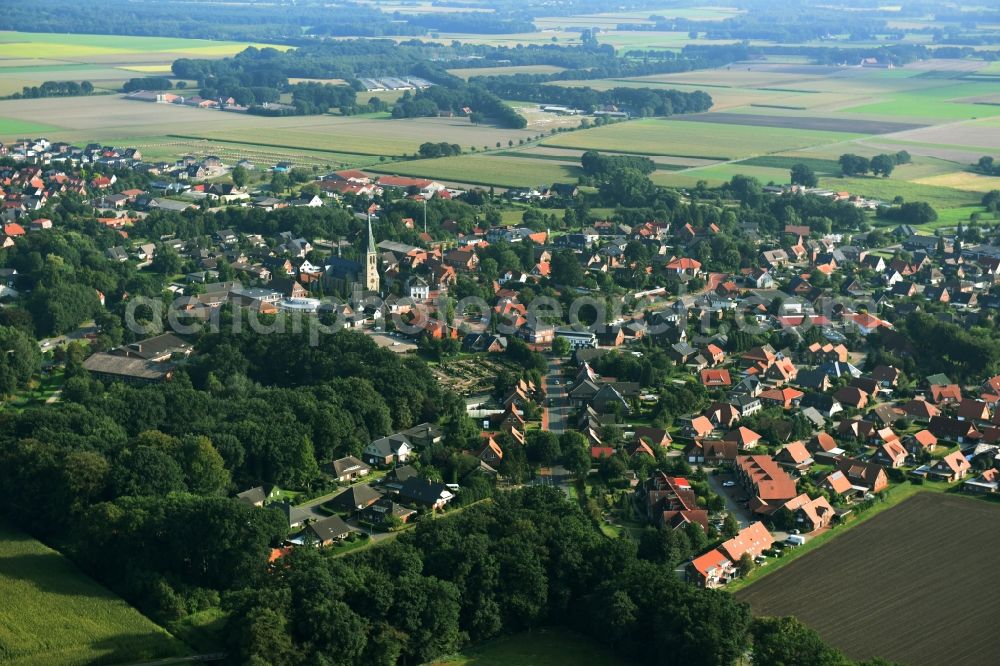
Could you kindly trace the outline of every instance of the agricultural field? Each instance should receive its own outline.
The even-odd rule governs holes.
[[[844,132],[836,132],[685,121],[674,119],[643,119],[547,138],[541,144],[546,146],[652,155],[664,155],[721,160],[730,160],[818,145],[850,141],[863,135]]]
[[[0,30],[0,96],[19,92],[25,86],[33,86],[48,80],[90,80],[97,90],[117,90],[125,80],[138,76],[168,73],[172,62],[182,57],[214,58],[234,55],[251,45],[246,43],[174,38],[14,32]],[[274,46],[280,50],[288,47]],[[253,44],[259,47],[268,45]]]
[[[78,571],[65,557],[26,535],[0,524],[0,663],[13,666],[107,664],[140,662],[189,654],[190,649],[117,597]]]
[[[1000,647],[1000,637],[992,629],[991,621],[1000,611],[1000,596],[982,569],[984,554],[1000,548],[1000,505],[946,494],[923,492],[853,528],[815,550],[736,593],[737,600],[748,602],[756,615],[794,615],[818,631],[823,638],[856,660],[877,656],[913,666],[928,666],[945,663],[991,663]],[[963,621],[947,622],[946,637],[943,619],[960,617]]]
[[[484,645],[468,648],[457,656],[434,662],[434,666],[560,666],[566,664],[587,664],[593,666],[626,666],[630,663],[591,639],[558,629],[544,629],[536,631],[497,639]]]
[[[493,154],[467,154],[462,156],[392,163],[387,165],[370,167],[369,171],[387,174],[420,177],[451,183],[503,187],[536,187],[542,185],[550,185],[555,182],[576,182],[582,171],[578,164],[548,160],[543,160]]]
[[[379,163],[379,158],[375,156],[264,147],[255,145],[204,140],[185,139],[177,137],[135,137],[121,140],[123,144],[141,149],[145,161],[169,161],[183,155],[192,155],[201,159],[210,155],[221,157],[226,164],[234,164],[241,160],[249,160],[261,169],[265,169],[279,162],[289,162],[296,166],[315,167],[324,170],[330,170],[350,168],[361,168]]]
[[[505,66],[474,68],[460,68],[447,70],[450,74],[465,79],[477,76],[503,76],[519,74],[550,74],[565,71],[565,68],[556,66],[546,65],[524,65],[522,66]]]

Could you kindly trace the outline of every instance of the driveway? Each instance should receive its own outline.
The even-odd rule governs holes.
[[[737,485],[729,488],[723,486],[723,482],[734,480],[734,476],[728,473],[716,474],[709,473],[707,477],[710,487],[723,498],[728,512],[734,516],[742,528],[746,527],[750,524],[755,521],[750,511],[738,503],[738,498],[745,496],[745,491]]]
[[[562,359],[549,359],[548,364],[548,370],[545,377],[546,405],[543,415],[543,428],[557,434],[561,434],[566,430],[570,407],[565,379],[562,375]]]

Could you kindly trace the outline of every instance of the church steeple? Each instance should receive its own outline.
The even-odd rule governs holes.
[[[369,214],[367,224],[367,242],[365,250],[365,286],[368,291],[379,293],[380,285],[380,280],[378,272],[378,258],[377,247],[375,243],[371,223],[371,217]]]

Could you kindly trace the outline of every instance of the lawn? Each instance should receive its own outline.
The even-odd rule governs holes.
[[[42,665],[111,664],[137,662],[189,654],[190,649],[110,592],[79,572],[65,557],[24,534],[0,524],[0,663],[19,666]]]
[[[586,664],[590,666],[625,666],[629,663],[590,638],[577,635],[561,629],[544,629],[501,638],[485,644],[468,648],[458,655],[435,662],[433,666],[563,666],[569,664]]]
[[[545,139],[541,145],[558,147],[653,155],[670,155],[727,160],[770,154],[800,148],[849,141],[864,135],[850,133],[793,129],[658,119],[643,119],[560,135]]]
[[[916,666],[949,663],[990,663],[1000,647],[1000,636],[992,630],[992,620],[1000,611],[1000,597],[990,576],[984,576],[983,563],[1000,545],[1000,505],[942,493],[920,492],[898,505],[875,516],[735,594],[738,600],[748,602],[756,615],[794,615],[817,630],[823,638],[856,660],[877,656]],[[944,618],[962,618],[962,622],[947,622],[947,637],[942,635]]]
[[[493,185],[501,187],[521,187],[549,185],[555,182],[575,182],[581,173],[580,167],[553,161],[492,155],[464,155],[455,157],[410,161],[370,167],[369,171],[398,175],[413,176],[439,180],[488,186]]]

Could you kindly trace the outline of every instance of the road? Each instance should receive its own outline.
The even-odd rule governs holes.
[[[95,323],[91,321],[83,324],[77,329],[67,334],[43,339],[39,341],[39,347],[44,352],[66,344],[70,342],[83,339],[89,334],[96,335],[98,330]]]
[[[727,488],[722,485],[724,482],[734,480],[733,474],[715,474],[709,473],[707,476],[708,482],[713,491],[720,495],[725,502],[727,511],[735,517],[741,528],[745,528],[754,521],[749,510],[740,505],[737,501],[737,497],[741,497],[745,495],[745,491],[738,485]]]
[[[547,373],[545,377],[546,405],[543,415],[543,428],[558,435],[566,431],[570,408],[565,379],[562,375],[562,359],[549,359]]]

